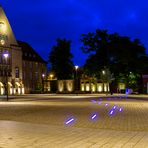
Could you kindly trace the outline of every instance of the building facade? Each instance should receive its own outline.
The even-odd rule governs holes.
[[[36,83],[33,82],[37,82],[41,83],[42,79],[41,75],[44,73],[42,72],[46,73],[46,64],[41,58],[28,44],[21,42],[17,42],[14,35],[11,27],[3,9],[1,5],[0,7],[0,95],[8,94],[10,94],[8,95],[29,93],[31,90],[35,89]],[[24,44],[26,45],[24,48]]]
[[[34,92],[34,93],[38,91],[39,92],[41,92],[44,87],[43,81],[45,76],[46,76],[46,63],[36,52],[28,43],[18,41],[19,46],[21,47],[22,53],[22,78],[24,83],[25,93],[29,93]]]

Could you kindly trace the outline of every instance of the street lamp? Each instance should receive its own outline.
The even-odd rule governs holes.
[[[52,80],[52,79],[54,76],[55,75],[51,74],[49,75],[51,80]]]
[[[79,67],[78,65],[73,66],[75,67],[75,90],[79,89],[78,88],[78,82],[77,75],[77,71]]]
[[[42,74],[42,92],[44,92],[44,80],[45,74]]]
[[[8,70],[6,65],[6,70],[5,68],[6,72],[5,70],[6,78],[6,85],[5,86],[7,87],[5,87],[7,102],[9,98],[8,97]],[[6,64],[7,64],[7,60],[9,56],[9,54],[8,53],[4,53],[3,56],[6,62]]]
[[[105,70],[104,71],[103,69],[102,74],[105,75]]]
[[[75,77],[77,80],[77,71],[79,67],[79,66],[76,65],[75,68],[76,75]]]
[[[102,70],[102,74],[103,78],[102,76],[103,82],[103,94],[104,92],[104,78],[106,74],[105,70]]]

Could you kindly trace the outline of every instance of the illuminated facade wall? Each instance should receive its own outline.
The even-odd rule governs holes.
[[[80,87],[82,92],[87,92],[96,93],[94,92],[100,93],[104,91],[105,92],[109,92],[109,84],[107,83],[102,84],[104,83],[93,83],[88,81],[84,81],[80,83],[81,86]],[[104,90],[103,88],[104,86]]]
[[[34,50],[31,46],[26,43],[18,41],[16,41],[15,37],[12,30],[8,20],[1,6],[0,7],[0,95],[2,95],[6,93],[6,88],[8,88],[8,92],[10,95],[13,94],[19,94],[30,93],[30,91],[35,90],[36,86],[40,85],[41,90],[42,88],[42,73],[46,74],[46,63]],[[3,55],[6,53],[8,56],[7,60]]]
[[[94,93],[109,92],[109,84],[105,83],[104,84],[102,83],[92,83],[90,80],[90,82],[86,80],[87,81],[83,80],[80,80],[80,90],[77,90],[77,91],[89,93]],[[64,93],[71,93],[75,91],[75,85],[74,80],[57,80],[57,91],[55,92]],[[51,89],[52,85],[51,87],[50,82],[51,81],[49,81],[47,86],[47,82],[44,86],[44,88],[48,87],[49,89],[47,90],[49,93],[52,92]],[[104,85],[104,90],[103,88]],[[47,89],[43,89],[45,90]]]
[[[8,93],[11,94],[23,94],[24,92],[24,86],[22,80],[22,54],[21,49],[17,43],[10,25],[8,20],[1,6],[0,7],[0,95],[1,95],[5,94],[6,90],[7,87],[8,89]],[[18,72],[18,76],[16,78],[16,72]],[[9,56],[4,56],[4,54],[6,54]]]
[[[25,89],[25,93],[29,93],[35,91],[42,91],[43,83],[43,78],[42,76],[43,74],[46,75],[46,63],[35,51],[28,43],[18,41],[19,46],[21,47],[22,53],[22,66],[23,80]]]
[[[74,80],[58,80],[58,92],[73,92],[74,90]]]

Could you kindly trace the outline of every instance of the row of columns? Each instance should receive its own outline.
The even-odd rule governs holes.
[[[21,85],[17,82],[15,85],[15,87],[13,87],[13,86],[9,81],[7,85],[9,86],[8,87],[8,94],[11,95],[17,95],[24,94],[24,90],[25,91],[23,86]],[[7,91],[7,87],[6,89],[7,86],[5,86],[5,83],[4,85],[1,81],[0,84],[0,95],[5,95]]]

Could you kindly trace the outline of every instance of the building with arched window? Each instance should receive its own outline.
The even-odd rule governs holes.
[[[7,93],[11,95],[16,94],[21,94],[28,93],[32,90],[34,90],[36,85],[38,85],[34,82],[42,83],[42,73],[46,73],[46,63],[35,51],[35,50],[26,43],[22,42],[18,42],[15,38],[15,37],[9,22],[1,5],[0,7],[0,95],[3,95]],[[28,79],[28,78],[32,78],[33,79]]]

